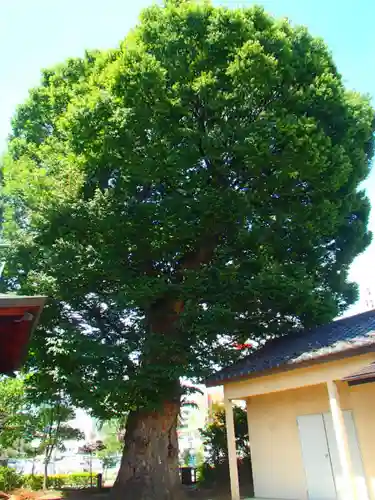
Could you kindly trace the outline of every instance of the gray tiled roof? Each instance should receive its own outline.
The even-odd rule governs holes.
[[[304,329],[286,336],[270,340],[266,344],[238,362],[212,375],[206,382],[208,386],[219,385],[224,381],[235,379],[283,366],[297,364],[304,361],[313,360],[325,355],[348,351],[352,348],[371,346],[375,347],[375,309],[364,313],[341,319],[325,325],[310,329]]]

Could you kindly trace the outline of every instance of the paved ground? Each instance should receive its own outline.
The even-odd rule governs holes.
[[[8,500],[58,500],[62,498],[64,500],[107,500],[110,492],[110,488],[100,492],[96,491],[80,490],[71,490],[60,492],[56,492],[52,491],[47,493],[39,492],[28,492],[20,490],[12,497]],[[188,500],[231,500],[229,492],[219,492],[205,489],[187,488],[186,491]],[[242,497],[246,500],[250,500],[250,497]]]
[[[219,493],[207,490],[196,490],[187,489],[187,498],[190,500],[231,500],[229,493]],[[64,492],[64,497],[68,500],[107,500],[109,493],[109,488],[108,491],[102,492],[94,492],[90,493],[86,491],[74,491]]]

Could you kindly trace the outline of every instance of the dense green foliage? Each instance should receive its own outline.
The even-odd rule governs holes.
[[[215,405],[212,411],[211,419],[201,431],[203,442],[205,460],[198,466],[197,475],[199,484],[204,487],[216,487],[220,489],[224,488],[229,489],[229,471],[225,408],[221,405]],[[251,460],[246,410],[238,406],[233,406],[233,412],[235,429],[238,469],[242,486],[252,489],[252,479]]]
[[[44,455],[45,471],[45,484],[47,480],[47,467],[51,460],[53,453],[56,449],[64,450],[64,441],[75,439],[83,439],[83,433],[69,424],[75,418],[75,410],[65,401],[56,395],[52,397],[51,392],[44,394],[44,399],[38,401],[31,398],[27,390],[27,381],[20,378],[2,378],[0,382],[0,451],[2,458],[32,456],[36,453]]]
[[[49,475],[47,486],[51,489],[60,489],[65,487],[74,488],[86,488],[97,485],[97,473],[90,474],[89,472],[78,472],[80,473],[60,474]],[[34,490],[41,490],[43,487],[43,475],[37,474],[32,475],[26,475],[22,476],[24,481],[24,487]]]
[[[23,487],[29,489],[38,491],[42,489],[44,480],[43,475],[37,474],[27,474],[23,475],[8,467],[0,467],[0,490],[2,491],[9,492],[15,489]],[[87,472],[82,473],[64,474],[51,475],[48,479],[48,487],[54,489],[59,489],[64,487],[83,488],[90,487],[91,483],[91,474]],[[93,484],[97,485],[97,474],[93,474]]]
[[[0,455],[3,456],[15,453],[21,441],[24,443],[30,441],[33,437],[35,425],[35,421],[31,413],[30,405],[25,395],[23,380],[19,379],[3,378],[0,381]]]
[[[41,83],[17,111],[2,173],[5,208],[2,237],[11,246],[2,252],[7,261],[3,283],[7,290],[50,296],[32,346],[28,367],[33,368],[36,393],[56,383],[70,395],[75,405],[88,407],[104,418],[137,408],[153,408],[169,394],[180,376],[201,380],[219,365],[225,364],[242,354],[230,346],[251,336],[256,339],[331,320],[356,299],[356,286],[347,280],[350,262],[371,242],[367,224],[370,203],[358,185],[367,176],[373,149],[373,111],[367,99],[346,89],[325,44],[302,28],[275,20],[258,8],[231,10],[193,2],[167,1],[164,7],[153,6],[143,12],[139,25],[115,51],[90,53],[43,72]]]
[[[119,460],[119,454],[122,452],[124,440],[124,431],[126,419],[121,420],[117,419],[113,419],[102,424],[100,431],[101,438],[103,445],[103,449],[96,452],[95,455],[101,460],[104,474],[105,475],[107,470],[116,466]]]
[[[214,412],[211,419],[204,428],[200,431],[202,436],[205,454],[205,461],[209,464],[215,466],[228,461],[228,455],[225,412],[225,407],[219,407]],[[242,458],[249,457],[250,453],[246,410],[235,405],[233,410],[236,440],[236,447],[238,456]]]
[[[24,479],[22,475],[18,473],[14,470],[10,468],[1,466],[0,469],[0,491],[8,492],[20,487],[24,485]]]

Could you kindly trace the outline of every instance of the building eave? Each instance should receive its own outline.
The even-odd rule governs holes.
[[[279,373],[293,371],[302,368],[307,368],[318,364],[330,362],[352,357],[371,352],[375,352],[375,344],[371,344],[369,345],[355,347],[351,347],[341,351],[330,353],[306,360],[298,362],[286,363],[271,369],[225,377],[216,380],[215,375],[211,378],[211,377],[206,380],[206,387],[214,387],[224,385],[233,382],[244,380],[254,379],[266,376],[270,376]]]

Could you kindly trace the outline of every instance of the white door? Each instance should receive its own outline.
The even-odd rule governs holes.
[[[351,411],[344,411],[343,413],[347,435],[351,461],[352,470],[354,477],[355,484],[357,492],[357,498],[361,500],[369,500],[368,492],[365,477],[360,449],[358,443],[355,425],[352,413]],[[340,462],[338,457],[338,453],[334,431],[332,417],[330,413],[327,413],[323,415],[330,453],[334,475],[338,493],[338,497],[340,500],[340,494],[343,490],[344,485],[342,479],[342,472]]]
[[[336,492],[331,461],[323,416],[321,413],[317,415],[309,415],[301,416],[297,418],[301,444],[303,461],[305,472],[309,500],[337,500]]]

